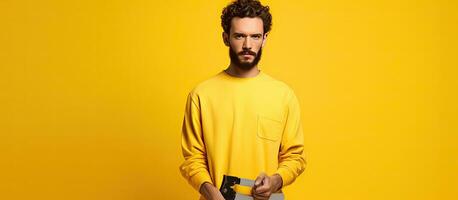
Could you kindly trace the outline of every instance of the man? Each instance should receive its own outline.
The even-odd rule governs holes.
[[[185,160],[179,168],[183,176],[201,195],[200,199],[215,200],[224,200],[219,190],[224,175],[236,176],[242,178],[255,179],[255,186],[248,192],[256,199],[269,199],[272,193],[280,192],[283,187],[290,184],[304,171],[306,163],[303,153],[303,137],[298,100],[290,87],[284,83],[275,79],[258,69],[257,65],[260,59],[267,35],[270,30],[272,18],[268,7],[255,0],[238,0],[225,7],[222,14],[223,40],[225,45],[229,47],[230,64],[227,68],[211,78],[200,83],[188,94],[182,130],[182,150]]]

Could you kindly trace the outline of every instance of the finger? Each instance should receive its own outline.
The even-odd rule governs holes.
[[[254,193],[252,194],[253,196],[264,197],[270,197],[272,193],[269,191],[265,191],[267,192],[258,193]]]
[[[269,191],[271,191],[271,186],[270,182],[271,182],[269,177],[265,177],[263,180],[263,181],[262,185],[259,186],[255,188],[257,194],[258,193],[263,193]]]
[[[264,197],[269,198],[272,193],[270,189],[260,189],[262,190],[257,190],[252,193],[254,195],[252,196]]]
[[[253,194],[254,199],[259,200],[268,200],[270,196],[270,194],[268,193],[263,193],[259,194]]]
[[[271,188],[269,186],[263,185],[261,186],[260,186],[255,189],[255,193],[259,194],[269,192],[271,191]]]
[[[262,184],[260,183],[262,183],[266,176],[264,173],[261,173],[256,179],[255,181],[255,185],[256,187],[260,185]]]
[[[255,182],[255,186],[257,186],[261,185],[262,182],[266,176],[264,173],[260,173],[256,179]]]

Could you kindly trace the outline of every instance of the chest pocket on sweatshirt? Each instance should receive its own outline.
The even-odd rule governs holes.
[[[257,133],[258,137],[266,140],[273,141],[277,141],[281,138],[283,129],[282,122],[278,119],[276,119],[272,117],[261,115],[258,114],[257,127]]]

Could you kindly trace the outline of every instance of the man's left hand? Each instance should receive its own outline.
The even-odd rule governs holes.
[[[252,196],[257,200],[267,200],[270,198],[271,194],[276,192],[281,189],[283,183],[282,180],[281,176],[279,174],[275,174],[271,176],[266,175],[265,173],[261,173],[255,180],[255,184],[252,189]]]

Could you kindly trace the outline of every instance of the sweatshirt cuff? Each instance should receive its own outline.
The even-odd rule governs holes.
[[[282,188],[284,188],[286,186],[291,184],[295,180],[295,176],[290,172],[288,168],[282,167],[281,167],[276,170],[278,171],[274,172],[280,175],[282,179]]]
[[[192,186],[198,191],[199,191],[202,184],[206,182],[209,182],[210,184],[214,184],[213,183],[208,173],[204,172],[200,172],[190,177],[189,181]]]

